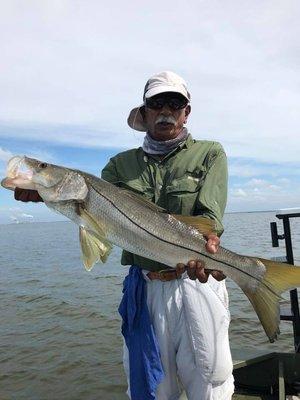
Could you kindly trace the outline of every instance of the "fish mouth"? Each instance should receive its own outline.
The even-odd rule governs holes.
[[[1,184],[4,188],[13,190],[17,187],[24,189],[30,189],[34,190],[35,186],[32,180],[33,175],[33,171],[27,163],[26,160],[27,158],[24,156],[16,156],[11,158],[8,162],[6,172],[6,177],[1,182]]]

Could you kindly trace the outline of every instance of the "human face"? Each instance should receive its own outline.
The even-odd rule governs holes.
[[[169,92],[165,93],[159,94],[149,99],[148,104],[146,100],[144,115],[144,120],[147,127],[147,131],[154,140],[164,141],[176,138],[182,130],[184,125],[186,122],[191,109],[187,102],[182,102],[182,107],[177,109],[178,104],[180,107],[180,100],[184,99],[183,96],[177,93]]]

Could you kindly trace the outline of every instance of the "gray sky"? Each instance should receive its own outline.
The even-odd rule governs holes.
[[[0,120],[6,122],[54,124],[58,123],[89,126],[95,130],[93,144],[106,146],[97,132],[118,132],[114,137],[119,143],[120,135],[125,145],[133,143],[132,134],[125,124],[129,106],[140,103],[144,81],[155,72],[165,69],[171,69],[181,74],[188,82],[192,96],[193,112],[189,126],[195,136],[214,137],[222,141],[231,155],[257,157],[263,160],[271,160],[278,157],[285,162],[299,160],[300,90],[300,10],[299,1],[189,1],[185,3],[174,1],[132,2],[112,1],[108,2],[67,0],[17,1],[1,1],[0,28],[1,66],[0,83]],[[276,149],[284,145],[289,151],[278,153]],[[74,140],[69,135],[59,140]],[[85,139],[77,137],[79,143]]]
[[[230,158],[230,173],[232,177],[243,176],[252,179],[262,179],[272,185],[276,184],[267,175],[274,178],[274,163],[283,171],[276,185],[293,197],[292,204],[299,198],[300,190],[286,183],[292,177],[299,176],[300,128],[300,2],[295,0],[207,1],[158,1],[146,2],[55,0],[0,0],[0,49],[1,53],[0,74],[0,160],[5,160],[14,147],[1,145],[1,138],[11,137],[15,140],[33,139],[46,142],[40,153],[46,152],[48,143],[93,148],[121,147],[126,148],[138,145],[142,142],[142,135],[133,131],[125,124],[130,108],[141,103],[143,87],[148,77],[162,70],[172,70],[186,78],[192,97],[192,112],[188,126],[195,138],[213,139],[221,142]],[[232,195],[243,196],[249,188],[240,185]],[[290,198],[283,197],[281,202],[288,203]]]

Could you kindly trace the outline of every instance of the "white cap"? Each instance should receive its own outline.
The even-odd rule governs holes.
[[[186,81],[174,72],[168,71],[164,71],[159,73],[152,76],[147,82],[145,86],[144,91],[143,97],[144,103],[138,107],[132,109],[127,120],[129,126],[133,129],[140,131],[147,131],[147,127],[145,126],[142,115],[140,112],[140,108],[144,106],[145,100],[158,94],[168,92],[173,92],[178,93],[182,95],[190,102],[190,95],[187,89]]]

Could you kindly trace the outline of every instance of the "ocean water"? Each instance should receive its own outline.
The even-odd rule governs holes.
[[[105,265],[98,265],[90,272],[85,271],[80,259],[77,226],[68,222],[0,225],[0,313],[1,317],[0,332],[0,400],[52,400],[56,399],[73,400],[125,400],[126,382],[122,367],[122,340],[120,332],[120,320],[117,310],[122,290],[122,283],[128,268],[119,266],[120,250],[116,247]],[[281,322],[281,335],[276,343],[270,345],[246,297],[232,281],[228,280],[231,315],[230,341],[232,349],[249,349],[267,351],[294,351],[291,323]],[[275,249],[271,247],[269,223],[276,220],[275,213],[231,213],[225,216],[225,232],[222,238],[222,245],[239,253],[266,257],[284,255],[284,248]],[[300,260],[300,220],[294,219],[292,223],[293,241],[295,258]],[[289,307],[288,293],[282,303],[283,308]],[[278,231],[282,231],[280,221]]]

